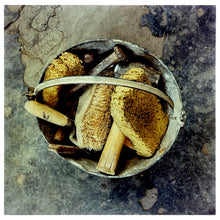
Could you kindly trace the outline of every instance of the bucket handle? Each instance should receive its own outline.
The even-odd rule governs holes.
[[[33,99],[33,97],[37,95],[38,92],[49,87],[60,85],[81,84],[103,84],[110,85],[123,86],[141,90],[151,93],[163,99],[174,109],[174,104],[171,98],[163,92],[160,90],[147,84],[130,80],[111,77],[97,76],[72,76],[68,77],[65,77],[53,79],[43,82],[38,85],[34,88],[29,88],[27,93],[26,94],[28,98]]]

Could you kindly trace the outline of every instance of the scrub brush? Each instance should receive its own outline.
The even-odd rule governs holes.
[[[93,85],[85,91],[80,97],[77,109],[75,118],[76,134],[78,145],[79,147],[97,151],[101,150],[103,147],[107,138],[110,129],[111,123],[111,118],[110,107],[111,95],[113,91],[114,86],[108,85]]]

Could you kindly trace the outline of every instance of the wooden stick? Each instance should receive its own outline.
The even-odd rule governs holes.
[[[71,126],[72,123],[71,122],[68,118],[68,117],[59,112],[52,108],[44,104],[34,101],[27,101],[25,104],[25,109],[30,113],[42,119],[60,126]]]
[[[109,134],[109,135],[103,150],[97,166],[96,169],[104,173],[108,174],[115,175],[115,172],[120,154],[124,143],[125,136],[123,135],[118,127],[114,121]]]
[[[65,136],[64,130],[59,128],[54,136],[54,140],[57,141],[62,142],[64,140]]]
[[[58,152],[56,153],[70,154],[74,154],[78,152],[82,152],[82,149],[78,147],[65,145],[53,144],[49,144],[48,149],[54,151]]]

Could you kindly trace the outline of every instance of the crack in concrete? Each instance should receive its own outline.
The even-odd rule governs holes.
[[[22,45],[20,50],[21,54],[21,60],[22,64],[26,66],[25,73],[28,71],[32,72],[32,77],[35,77],[36,75],[40,75],[41,71],[43,71],[43,67],[46,60],[45,55],[53,54],[57,51],[60,45],[64,38],[64,32],[60,31],[55,28],[58,24],[60,20],[55,20],[55,25],[51,25],[54,19],[61,8],[60,6],[54,6],[50,7],[46,6],[27,6],[20,8],[19,15],[16,20],[15,20],[8,25],[7,26],[8,33],[13,34],[17,33],[19,36],[18,42]],[[33,67],[28,65],[33,62]],[[25,79],[30,78],[28,77],[24,77]]]
[[[48,7],[43,6],[39,12],[33,19],[31,23],[31,28],[39,32],[45,31],[49,28],[49,24],[50,20],[56,16],[56,9],[60,7],[61,6],[55,6],[48,9]],[[50,9],[54,9],[51,11],[50,13]],[[40,19],[40,23],[38,23],[39,21]]]
[[[13,20],[7,24],[4,28],[4,30],[10,29],[8,28],[13,24],[19,19],[21,11],[22,11],[25,6],[23,6],[25,5],[21,6],[21,8],[19,8],[17,12],[18,12],[18,16]],[[8,8],[7,5],[6,7]],[[10,11],[9,8],[8,10]]]
[[[137,44],[153,52],[157,52],[155,55],[159,56],[162,51],[162,47],[163,39],[152,38],[150,32],[145,28],[140,28],[138,21],[146,10],[140,6],[129,7],[129,6],[77,6],[30,6],[28,5],[23,8],[18,19],[8,27],[8,33],[19,33],[19,41],[22,46],[20,51],[22,62],[26,67],[24,76],[26,83],[33,87],[37,85],[45,67],[58,55],[73,45],[86,40],[102,38],[114,38],[129,41]],[[127,22],[129,18],[129,24]],[[132,14],[135,16],[130,16]],[[33,77],[37,74],[35,78]]]

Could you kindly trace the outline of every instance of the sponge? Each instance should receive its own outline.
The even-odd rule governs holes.
[[[84,68],[82,64],[82,62],[77,55],[68,52],[64,52],[59,58],[52,61],[45,73],[44,80],[45,81],[57,78],[76,75],[83,75],[84,73]],[[43,97],[43,101],[48,105],[53,108],[55,107],[59,99],[59,94],[62,87],[63,86],[55,86],[44,89],[42,93]]]
[[[122,133],[132,142],[133,148],[139,155],[147,157],[151,157],[159,147],[161,140],[165,133],[167,129],[168,121],[168,116],[166,112],[164,112],[161,104],[158,98],[154,95],[147,92],[135,89],[119,86],[117,86],[111,98],[111,114],[115,122],[118,126]],[[121,78],[140,82],[145,83],[151,85],[145,72],[142,68],[130,68]]]

